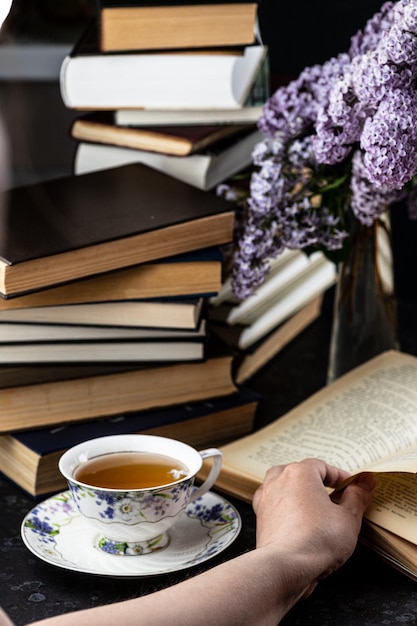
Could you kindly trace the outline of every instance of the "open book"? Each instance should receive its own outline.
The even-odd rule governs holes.
[[[364,470],[376,473],[377,487],[371,504],[366,513],[362,539],[390,563],[404,573],[417,580],[417,357],[397,351],[387,351],[355,369],[319,391],[284,416],[277,419],[267,426],[222,448],[224,465],[215,487],[250,502],[256,488],[262,481],[266,471],[272,465],[298,461],[308,457],[319,457],[354,474]]]

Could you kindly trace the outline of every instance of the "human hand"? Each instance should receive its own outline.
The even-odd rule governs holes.
[[[269,551],[276,552],[278,559],[286,558],[299,583],[304,580],[305,592],[301,597],[305,597],[311,593],[319,580],[327,576],[341,566],[351,555],[356,545],[363,515],[371,500],[375,485],[375,479],[371,473],[363,473],[356,476],[345,488],[330,495],[328,488],[336,488],[349,477],[349,473],[317,459],[307,459],[301,462],[276,466],[267,471],[263,485],[256,492],[253,501],[253,506],[257,516],[257,548],[267,547]]]

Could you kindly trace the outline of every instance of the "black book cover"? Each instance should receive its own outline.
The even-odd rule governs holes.
[[[233,209],[232,204],[214,194],[203,191],[142,164],[134,164],[78,176],[67,176],[9,190],[8,201],[0,209],[0,256],[6,264],[12,265],[20,262],[49,256],[160,229],[165,227],[227,212]]]

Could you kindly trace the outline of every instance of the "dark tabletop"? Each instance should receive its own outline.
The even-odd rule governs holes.
[[[20,534],[20,524],[26,513],[35,505],[35,501],[0,476],[0,603],[18,626],[44,617],[141,595],[170,584],[253,548],[255,540],[255,520],[250,505],[229,499],[236,505],[242,516],[243,528],[237,540],[221,554],[204,564],[180,573],[146,578],[128,579],[100,577],[63,570],[41,561],[29,552],[22,542]],[[284,625],[351,626],[386,626],[402,624],[417,624],[417,584],[383,563],[374,553],[359,544],[354,555],[341,569],[326,580],[321,582],[312,596],[295,607],[283,621]],[[250,381],[250,386],[262,392],[265,398],[257,416],[257,427],[281,415],[325,384],[330,327],[329,318],[329,303],[325,303],[323,315],[277,356]],[[401,346],[404,351],[417,354],[417,339],[414,321],[417,308],[415,301],[404,301],[400,307]]]

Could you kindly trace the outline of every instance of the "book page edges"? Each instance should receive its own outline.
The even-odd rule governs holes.
[[[229,394],[236,392],[236,387],[231,377],[231,357],[211,358],[203,363],[183,363],[128,372],[30,385],[23,387],[11,387],[0,390],[1,406],[4,408],[0,412],[0,433],[20,430],[119,414],[128,411],[168,406],[174,402],[180,404]],[[159,385],[162,379],[166,382],[164,386]],[[49,410],[44,411],[46,402]]]
[[[228,243],[233,240],[234,210],[148,232],[134,235],[73,250],[12,265],[0,260],[0,288],[3,294],[22,293],[27,290],[29,284],[32,288],[40,288],[65,282],[75,278],[81,278],[131,266],[139,263],[190,251],[195,249]]]
[[[223,462],[222,468],[219,476],[215,484],[215,488],[227,494],[241,499],[247,502],[251,502],[255,492],[262,482],[263,478],[259,479],[249,474],[244,473],[239,469],[234,468]],[[198,474],[198,480],[202,481],[206,479],[209,473],[211,466],[211,460],[206,460]],[[230,444],[221,447],[222,451]],[[250,434],[245,437],[250,437]]]
[[[309,303],[302,309],[294,314],[291,318],[276,329],[253,353],[249,353],[245,355],[237,370],[235,378],[237,384],[242,384],[263,366],[319,316],[322,302],[322,294]]]

